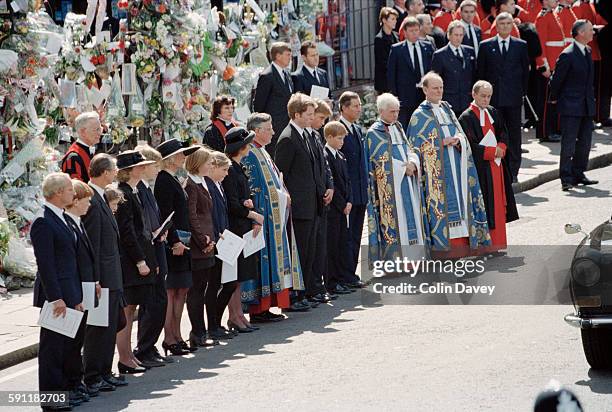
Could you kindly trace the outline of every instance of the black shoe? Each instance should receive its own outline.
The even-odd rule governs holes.
[[[612,118],[609,118],[601,122],[601,127],[612,127]]]
[[[529,150],[527,149],[521,148],[521,153],[524,154],[529,153]]]
[[[335,286],[329,289],[328,288],[328,293],[332,294],[333,295],[342,295],[349,294],[351,293],[350,289],[343,286],[339,284],[336,284]]]
[[[365,288],[366,286],[366,284],[360,280],[359,280],[352,282],[348,283],[344,283],[343,286],[353,289]]]
[[[309,302],[326,303],[330,302],[332,300],[329,296],[329,295],[321,293],[319,293],[317,294],[312,296],[308,298],[307,298]]]
[[[247,328],[251,329],[253,331],[259,330],[260,328],[251,324],[247,324]],[[285,319],[285,317],[281,315],[284,318],[280,320],[283,320]]]
[[[99,389],[97,390],[89,391],[89,390],[88,386],[83,383],[81,383],[74,389],[89,396],[90,398],[99,396]]]
[[[137,357],[137,358],[143,367],[149,368],[162,367],[166,365],[162,360],[159,360],[152,356],[144,357],[140,356],[142,357]]]
[[[167,364],[176,362],[170,357],[165,357],[161,355],[158,351],[156,347],[154,347],[152,351],[153,353],[153,355],[152,355],[154,359],[161,361]]]
[[[539,141],[542,142],[550,142],[557,143],[561,141],[561,136],[559,135],[552,134],[547,137],[540,138]]]
[[[290,307],[284,310],[291,312],[305,312],[309,310],[310,310],[310,305],[304,305],[302,301],[299,301],[292,303]]]
[[[123,374],[131,374],[142,373],[146,371],[147,369],[141,366],[133,367],[128,366],[120,362],[118,362],[117,366],[120,373]]]
[[[189,339],[189,346],[194,347],[204,347],[205,345],[206,340],[206,336],[198,336],[196,335],[192,332],[190,332]]]
[[[101,392],[108,392],[115,391],[116,389],[116,385],[112,384],[110,381],[103,377],[99,382],[97,382],[89,386],[97,386],[98,390]]]
[[[233,337],[238,336],[239,332],[236,330],[232,328],[226,328],[222,326],[220,327],[232,335]]]
[[[185,354],[191,353],[187,350],[182,347],[177,343],[172,344],[168,344],[164,342],[162,342],[162,348],[164,349],[164,353],[166,357],[168,356],[168,352],[169,352],[173,355],[178,356],[187,355]]]
[[[198,350],[198,348],[189,346],[186,342],[181,340],[176,343],[183,349],[188,351],[189,352],[194,352]]]
[[[241,327],[233,323],[228,321],[228,326],[230,329],[238,331],[238,333],[249,333],[253,332],[253,329],[246,327]]]
[[[209,333],[210,337],[214,339],[221,340],[226,340],[233,339],[234,336],[226,330],[221,327],[220,327],[215,330],[210,332]]]
[[[321,294],[323,295],[323,296],[331,300],[335,300],[339,297],[336,295],[332,295],[326,292],[325,292]]]
[[[585,177],[582,178],[577,180],[576,183],[578,185],[595,185],[599,183],[600,182],[596,180],[592,180]]]
[[[312,302],[305,298],[301,301],[302,305],[306,306],[310,308],[314,308],[318,307],[320,303],[318,302]]]
[[[85,402],[89,402],[90,398],[88,395],[81,392],[75,389],[68,392],[69,400],[71,406],[78,406],[83,403]]]
[[[562,183],[562,191],[568,191],[573,188],[573,185],[569,183]]]
[[[112,374],[104,376],[101,378],[106,382],[116,387],[125,386],[129,385],[127,381],[126,383],[124,376],[120,375],[121,376],[115,376]]]
[[[250,316],[251,323],[259,323],[278,322],[284,320],[286,317],[280,314],[275,314],[269,311],[267,311],[262,313]],[[260,329],[257,327],[252,327],[252,329],[256,330]]]

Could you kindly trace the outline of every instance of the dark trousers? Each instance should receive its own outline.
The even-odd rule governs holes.
[[[39,385],[39,391],[44,392],[69,390],[69,377],[74,374],[75,363],[79,362],[80,358],[75,358],[75,348],[77,345],[76,340],[63,335],[41,327],[40,332],[38,359],[39,371],[38,369]]]
[[[538,117],[542,117],[542,113],[538,111],[537,107],[538,93],[538,76],[540,76],[539,72],[535,68],[535,61],[532,61],[530,65],[531,69],[530,68],[529,76],[527,94],[528,99],[531,104],[532,108],[531,109],[529,105],[525,99],[524,106],[525,118],[531,121],[535,126],[536,122],[533,111]]]
[[[206,313],[208,329],[214,331],[217,327],[217,297],[220,286],[221,278],[221,262],[215,258],[215,265],[209,268],[197,270],[192,270],[193,284],[189,290],[187,296],[187,308],[188,314],[192,328],[191,332],[198,337],[203,337],[206,332],[206,326],[204,323],[204,306],[206,306]]]
[[[311,219],[293,219],[293,226],[303,277],[306,295],[310,296],[316,294],[316,283],[314,277],[314,262],[316,250],[316,244],[317,222],[316,218]]]
[[[146,357],[154,354],[154,348],[160,336],[164,326],[167,306],[167,292],[165,282],[165,274],[161,274],[156,277],[156,282],[153,286],[153,296],[146,303],[139,306],[137,340],[137,346],[134,350],[134,355]]]
[[[349,261],[349,270],[352,277],[351,282],[355,281],[360,279],[354,274],[357,268],[361,243],[364,221],[366,210],[366,205],[353,205],[349,217],[349,234],[348,251],[350,260]]]
[[[83,348],[85,337],[87,314],[87,312],[85,312],[78,330],[75,336],[71,350],[69,351],[68,358],[74,360],[67,365],[67,384],[69,389],[76,389],[82,382],[84,375],[84,370],[81,352]]]
[[[595,88],[594,86],[596,101],[596,113],[595,120],[598,122],[604,122],[610,118],[610,110],[612,90],[612,76],[610,76],[610,72],[612,69],[612,57],[604,56],[601,61],[594,61],[594,70]]]
[[[103,377],[111,374],[113,358],[114,356],[117,330],[121,308],[121,290],[109,291],[109,322],[108,327],[103,327],[86,325],[85,338],[83,353],[83,359],[85,374],[85,384],[91,384],[97,382]]]
[[[317,217],[317,228],[315,244],[315,257],[313,265],[314,282],[314,286],[317,293],[325,292],[325,288],[329,285],[323,283],[328,273],[327,254],[327,219],[328,211],[324,209],[323,214]]]
[[[549,100],[549,79],[545,78],[541,73],[537,73],[537,88],[536,111],[538,113],[539,119],[536,129],[536,138],[541,139],[547,138],[553,135],[559,134],[559,118],[555,104],[551,104]]]
[[[221,320],[223,316],[224,312],[228,305],[230,299],[233,294],[238,286],[238,281],[232,281],[223,284],[217,298],[216,321],[217,328],[221,325]]]
[[[347,226],[346,216],[332,207],[327,216],[327,257],[328,269],[325,281],[328,289],[335,287],[339,283],[355,282],[354,275],[355,272],[350,270],[351,264],[350,258],[352,254],[349,250],[349,239],[350,235]]]
[[[591,143],[593,127],[593,121],[591,117],[587,117],[561,116],[561,131],[562,135],[560,161],[560,178],[563,183],[575,184],[579,180],[584,178],[584,172],[587,167]]]
[[[508,134],[508,138],[509,142],[508,147],[508,154],[506,157],[512,178],[516,178],[519,172],[521,162],[522,152],[521,154],[522,135],[521,131],[522,127],[521,118],[521,106],[517,106],[515,107],[499,107],[497,109],[502,115],[506,123]]]
[[[417,109],[419,104],[424,100],[424,96],[422,92],[418,88],[417,93],[420,93],[421,100],[417,99],[418,103],[413,106],[401,106],[399,115],[398,120],[402,125],[405,131],[407,129],[413,112]]]

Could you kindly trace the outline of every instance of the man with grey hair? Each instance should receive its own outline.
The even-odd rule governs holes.
[[[65,220],[64,208],[73,203],[75,193],[70,177],[64,173],[51,173],[43,181],[42,188],[45,201],[43,215],[33,222],[30,234],[38,269],[34,290],[34,305],[41,308],[46,304],[50,305],[54,317],[66,316],[67,308],[83,311],[81,281],[77,267],[77,253],[74,233]],[[46,328],[41,327],[38,360],[39,392],[70,391],[66,372],[71,364],[80,360],[74,357],[76,340]],[[69,403],[58,405],[40,404],[45,409],[67,408],[80,404],[70,392]]]
[[[365,143],[366,161],[368,169],[368,215],[376,225],[376,231],[370,226],[368,255],[370,267],[376,260],[392,260],[396,257],[414,259],[419,259],[425,256],[423,223],[421,214],[420,163],[418,156],[410,147],[402,126],[398,121],[400,106],[399,100],[391,94],[385,93],[377,98],[378,119],[368,130]]]
[[[91,159],[95,153],[95,145],[99,143],[102,133],[102,129],[98,113],[92,111],[82,113],[76,117],[74,124],[75,130],[78,136],[77,140],[71,145],[62,160],[61,167],[62,171],[69,174],[71,178],[76,178],[86,183],[90,180],[88,171]]]
[[[432,36],[433,28],[434,28],[431,16],[428,14],[419,14],[415,16],[417,20],[420,24],[420,35],[419,39],[421,40],[430,42],[435,51],[437,48],[434,37]]]
[[[266,247],[260,251],[259,268],[260,278],[242,284],[242,294],[252,297],[253,304],[249,304],[250,322],[270,322],[285,319],[282,315],[272,313],[269,309],[274,306],[284,309],[290,308],[289,293],[291,286],[301,284],[301,275],[298,268],[298,257],[295,241],[289,242],[292,237],[292,228],[286,224],[289,213],[290,203],[289,194],[283,183],[281,175],[269,154],[264,148],[270,143],[274,134],[271,116],[266,113],[252,113],[247,120],[247,128],[255,133],[255,138],[251,144],[249,154],[241,161],[248,171],[249,183],[253,194],[252,198],[255,209],[260,211],[264,217],[264,226]]]

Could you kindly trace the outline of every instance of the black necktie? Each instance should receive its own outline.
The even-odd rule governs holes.
[[[415,71],[419,74],[419,79],[422,75],[420,67],[420,63],[417,51],[417,45],[415,42],[413,45],[413,56],[414,67]]]
[[[466,35],[469,41],[470,39],[471,41],[471,25],[468,25],[466,31]]]
[[[315,79],[317,83],[317,84],[321,84],[320,83],[317,73],[316,68],[315,69],[313,72],[313,76]]]
[[[464,66],[464,62],[463,58],[460,53],[458,47],[455,51],[456,57],[461,61],[462,65],[463,68]]]
[[[286,85],[290,93],[292,93],[291,81],[289,76],[287,72],[283,70],[283,73]]]
[[[308,150],[311,158],[314,159],[314,153],[310,143],[310,136],[308,132],[309,131],[304,130],[303,134],[303,138],[307,147]]]
[[[506,42],[506,40],[502,40],[501,55],[505,58],[507,53]]]

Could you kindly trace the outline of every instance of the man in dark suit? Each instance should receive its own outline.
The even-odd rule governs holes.
[[[363,284],[355,273],[357,266],[368,196],[367,192],[368,182],[364,149],[364,140],[363,131],[360,125],[356,124],[361,114],[361,102],[359,97],[356,93],[347,91],[340,96],[339,103],[341,116],[339,120],[348,131],[341,150],[347,160],[353,200],[349,216],[349,228],[350,234],[348,246],[350,255],[350,271],[353,278],[344,285],[350,287],[363,287]]]
[[[326,124],[324,131],[326,141],[325,154],[334,182],[334,193],[327,217],[327,262],[328,268],[326,280],[326,289],[333,294],[349,294],[352,290],[342,284],[352,281],[354,274],[351,270],[351,260],[348,248],[346,247],[349,243],[349,233],[347,225],[347,219],[352,207],[352,195],[346,158],[340,150],[347,134],[346,129],[342,123],[335,121]]]
[[[487,81],[493,85],[493,95],[491,103],[502,115],[506,122],[509,135],[509,143],[507,159],[509,168],[514,182],[516,182],[521,162],[521,141],[522,111],[523,97],[527,92],[529,76],[529,60],[526,42],[510,36],[513,26],[513,19],[510,14],[504,12],[496,16],[496,24],[498,35],[481,43],[477,63],[478,78]]]
[[[567,191],[577,184],[590,185],[597,184],[597,181],[588,179],[584,174],[588,163],[593,127],[593,117],[595,113],[595,99],[593,83],[594,69],[590,47],[586,45],[593,39],[593,25],[587,20],[580,19],[573,24],[572,31],[574,42],[564,49],[557,61],[555,70],[550,83],[550,96],[551,103],[556,104],[558,112],[561,118],[561,131],[562,135],[560,161],[560,176],[563,191]]]
[[[411,115],[424,98],[420,84],[422,76],[430,71],[433,52],[433,46],[428,42],[418,40],[420,33],[420,24],[416,18],[408,17],[403,27],[406,40],[392,46],[388,61],[387,73],[389,90],[399,99],[401,104],[399,120],[406,129]]]
[[[115,160],[106,153],[94,156],[90,165],[90,186],[94,192],[89,210],[83,218],[83,222],[96,255],[96,272],[100,274],[100,287],[109,289],[109,302],[108,327],[104,327],[88,325],[86,329],[83,356],[84,354],[85,383],[91,390],[112,391],[118,386],[126,385],[127,383],[113,376],[111,372],[117,331],[121,306],[121,294],[123,283],[119,249],[119,230],[114,216],[104,197],[104,188],[115,180],[117,172]]]
[[[314,273],[314,264],[316,249],[317,217],[319,213],[319,208],[323,207],[323,198],[318,195],[315,174],[315,149],[311,146],[309,132],[305,129],[311,126],[316,106],[311,98],[301,93],[297,93],[291,97],[288,106],[288,112],[291,119],[288,126],[284,129],[279,138],[274,160],[278,168],[283,173],[283,179],[291,197],[291,210],[292,220],[304,281],[306,296],[311,298],[318,294]],[[298,291],[298,300],[292,303],[291,310],[307,310],[310,306],[304,299],[304,294]]]
[[[443,99],[449,103],[457,116],[461,115],[471,102],[471,88],[475,81],[476,71],[476,60],[474,50],[471,46],[462,45],[462,41],[464,37],[464,25],[459,21],[454,21],[449,24],[448,33],[449,44],[434,53],[432,63],[432,70],[436,72],[442,77],[444,84],[444,92]]]
[[[459,7],[461,18],[460,22],[463,24],[465,31],[465,35],[463,38],[463,44],[474,48],[475,55],[478,56],[479,45],[482,39],[482,32],[480,28],[474,24],[474,20],[477,13],[477,5],[475,1],[471,0],[464,0]]]
[[[312,87],[314,85],[328,89],[328,98],[331,99],[331,93],[329,90],[329,85],[327,72],[319,67],[319,55],[316,43],[312,41],[306,41],[302,43],[300,50],[302,58],[304,63],[301,69],[292,74],[292,79],[294,86],[294,92],[300,92],[310,96]]]
[[[74,191],[70,177],[64,173],[51,173],[43,181],[42,188],[45,204],[43,216],[36,219],[32,225],[30,234],[38,268],[34,289],[34,306],[42,308],[46,300],[51,304],[54,316],[65,316],[67,308],[83,311],[81,280],[78,273],[77,262],[76,237],[68,225],[63,209],[72,203],[74,196]],[[64,335],[41,327],[38,358],[39,366],[39,391],[44,392],[69,390],[69,373],[70,365],[78,360],[74,355],[75,340]],[[56,405],[43,404],[43,409],[55,410],[65,409],[83,402],[70,396],[70,404]]]
[[[433,46],[434,52],[438,48],[436,43],[436,39],[432,36],[434,27],[433,25],[431,15],[422,13],[415,16],[419,22],[421,26],[419,40],[423,41],[427,41]]]
[[[395,29],[396,32],[399,32],[401,26],[405,18],[408,17],[408,11],[406,8],[406,0],[394,0],[394,2],[393,9],[398,13],[398,17]]]
[[[287,70],[290,68],[292,55],[289,44],[282,42],[277,42],[272,45],[270,52],[272,64],[260,74],[254,94],[253,107],[253,112],[264,112],[271,115],[275,132],[272,141],[265,149],[273,156],[279,132],[285,129],[289,121],[287,114],[287,105],[290,97],[295,90],[290,74]]]

